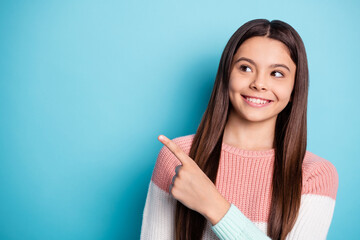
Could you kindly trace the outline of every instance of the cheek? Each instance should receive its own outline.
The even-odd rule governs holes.
[[[240,91],[242,87],[242,81],[241,81],[238,79],[231,79],[230,77],[229,84],[229,91],[232,92]]]
[[[291,95],[293,88],[292,90],[292,85],[286,85],[288,86],[278,87],[276,93],[276,94],[279,100],[282,101],[289,101],[290,99]]]

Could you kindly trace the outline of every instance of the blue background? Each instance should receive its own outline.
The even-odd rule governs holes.
[[[297,30],[303,39],[308,55],[310,78],[308,117],[308,150],[332,162],[339,172],[339,187],[333,219],[327,239],[353,239],[360,234],[359,176],[360,164],[358,150],[360,135],[360,116],[358,100],[360,86],[359,73],[360,60],[359,1],[222,1],[203,0],[195,1],[0,1],[0,239],[139,239],[142,215],[149,183],[158,152],[163,145],[156,139],[160,133],[172,138],[195,133],[210,96],[221,54],[231,35],[246,21],[257,18],[279,19],[287,22]]]

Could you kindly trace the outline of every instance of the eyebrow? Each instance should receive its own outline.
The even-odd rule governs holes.
[[[256,66],[257,66],[255,62],[251,59],[245,57],[241,57],[237,60],[236,60],[234,64],[235,64],[240,61],[242,60],[247,61]],[[286,65],[282,64],[273,64],[269,66],[274,68],[277,67],[282,67],[286,69],[290,72],[289,66],[288,68]]]

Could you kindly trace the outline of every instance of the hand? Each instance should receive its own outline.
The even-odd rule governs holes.
[[[224,216],[230,207],[230,203],[220,194],[213,182],[208,177],[199,167],[194,160],[189,157],[184,151],[172,141],[163,135],[159,135],[158,139],[177,157],[182,164],[175,168],[176,173],[170,186],[169,193],[176,199],[189,208],[200,213],[201,214],[214,225]]]

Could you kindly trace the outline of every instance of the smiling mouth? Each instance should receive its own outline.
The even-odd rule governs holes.
[[[264,104],[269,103],[274,101],[272,100],[271,100],[260,98],[252,97],[244,95],[241,95],[246,101],[251,102],[257,104]]]

